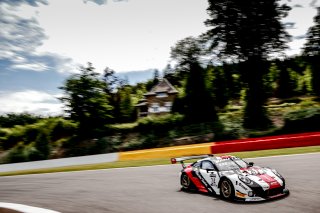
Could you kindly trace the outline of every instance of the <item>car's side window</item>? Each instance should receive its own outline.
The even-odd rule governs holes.
[[[198,168],[199,168],[200,164],[201,163],[197,162],[193,164],[193,167]]]
[[[210,169],[214,169],[214,167],[212,163],[213,162],[207,161],[203,161],[201,165],[201,169],[205,169],[203,170]]]

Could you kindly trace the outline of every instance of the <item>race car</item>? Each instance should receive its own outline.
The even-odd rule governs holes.
[[[222,196],[224,199],[248,201],[261,201],[285,196],[289,194],[289,190],[285,188],[285,179],[273,168],[254,166],[253,162],[248,163],[242,159],[234,156],[223,156],[202,155],[198,156],[192,156],[177,158],[172,158],[170,162],[175,163],[180,162],[183,168],[180,173],[180,182],[183,190],[196,190],[201,192],[213,194]],[[201,159],[189,165],[185,165],[184,161],[193,159]]]

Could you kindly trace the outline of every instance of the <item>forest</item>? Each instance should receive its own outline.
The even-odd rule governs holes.
[[[164,70],[154,70],[154,77],[142,83],[130,85],[127,80],[118,78],[115,71],[108,67],[98,72],[91,63],[79,68],[79,72],[68,77],[60,88],[64,95],[60,99],[64,105],[65,112],[63,116],[47,117],[25,113],[0,115],[0,163],[9,163],[49,159],[169,146],[253,137],[320,130],[320,7],[312,25],[306,33],[306,42],[299,55],[288,57],[284,53],[291,38],[281,20],[290,13],[290,7],[275,0],[246,1],[241,3],[237,1],[209,0],[209,6],[206,11],[210,17],[205,23],[209,31],[197,37],[187,37],[177,42],[171,49],[171,58],[174,63],[168,64]],[[162,78],[166,78],[179,92],[173,103],[171,113],[159,116],[139,117],[136,105]]]

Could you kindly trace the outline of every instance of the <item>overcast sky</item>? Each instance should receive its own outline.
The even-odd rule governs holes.
[[[61,105],[56,98],[62,92],[57,89],[69,73],[73,72],[80,65],[90,61],[100,72],[107,66],[118,72],[124,72],[144,70],[155,68],[162,70],[169,61],[170,48],[179,40],[189,36],[197,36],[207,30],[203,23],[208,17],[206,13],[207,0],[97,0],[0,0],[0,113],[25,111],[43,114],[55,114],[61,112]],[[304,41],[304,35],[312,24],[312,20],[316,13],[315,7],[320,5],[318,0],[281,0],[293,6],[289,16],[284,20],[290,27],[288,31],[294,38],[287,53],[289,55],[300,53]]]

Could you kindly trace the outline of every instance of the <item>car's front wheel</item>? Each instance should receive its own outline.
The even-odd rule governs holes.
[[[182,189],[187,190],[189,190],[194,189],[194,185],[186,173],[182,173],[180,182],[182,187]]]
[[[232,199],[234,196],[234,188],[230,180],[226,179],[225,179],[221,182],[220,187],[220,193],[223,198],[228,199]]]

